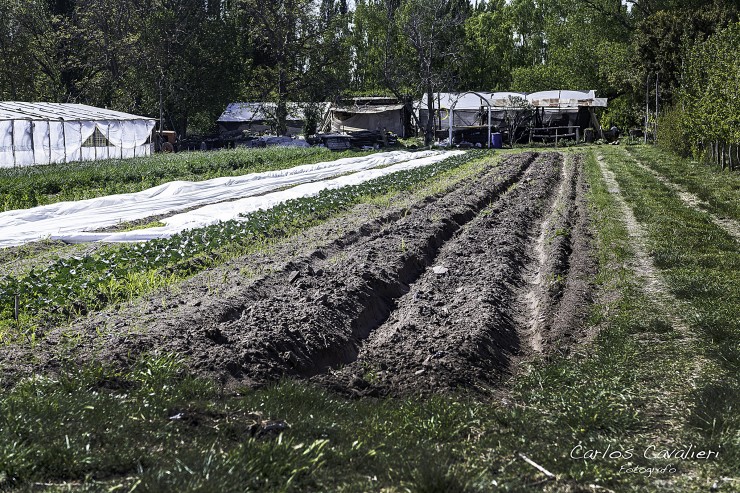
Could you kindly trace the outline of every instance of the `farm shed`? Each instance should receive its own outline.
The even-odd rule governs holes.
[[[274,133],[276,125],[276,116],[277,104],[273,102],[237,102],[229,104],[217,121],[220,133],[242,132],[246,131],[254,133]],[[319,112],[319,123],[325,120],[329,103],[303,103],[289,102],[287,106],[287,133],[291,135],[302,134],[304,125],[306,110],[309,106],[316,106]]]
[[[593,109],[597,107],[607,107],[607,98],[597,98],[594,91],[551,90],[527,94],[526,99],[537,111],[535,117],[537,127],[578,127],[582,130],[588,127],[600,128]]]
[[[439,93],[435,94],[434,119],[438,137],[455,134],[455,141],[464,134],[479,133],[485,128],[491,128],[499,131],[506,130],[512,121],[518,128],[517,135],[531,127],[563,129],[564,134],[568,134],[568,129],[575,135],[583,135],[582,131],[589,127],[600,128],[593,108],[607,106],[607,98],[597,98],[594,91],[553,90],[529,94],[514,92],[495,92]],[[425,98],[415,104],[421,126],[425,126],[429,116],[428,106]],[[450,132],[450,112],[453,120],[452,132]]]
[[[481,92],[476,93],[472,92],[463,94],[455,93],[434,93],[434,107],[435,128],[446,132],[449,128],[449,109],[455,104],[453,115],[454,120],[453,127],[471,127],[487,125],[489,103],[493,108],[492,115],[494,127],[497,113],[496,108],[503,108],[498,112],[503,114],[503,109],[509,105],[508,96],[523,98],[526,96],[522,93],[504,92],[493,93]],[[427,101],[425,97],[416,103],[420,124],[424,129],[429,114]]]
[[[151,155],[150,139],[155,123],[154,119],[80,104],[54,103],[0,102],[0,167],[24,166],[104,159],[116,159]]]
[[[409,135],[410,120],[411,116],[405,104],[399,103],[397,99],[378,97],[368,97],[364,98],[357,98],[341,101],[330,108],[331,132],[340,132],[380,131],[384,129],[402,137]]]

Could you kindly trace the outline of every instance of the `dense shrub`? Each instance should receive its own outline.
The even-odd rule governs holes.
[[[669,151],[684,157],[688,157],[692,151],[691,144],[690,128],[685,113],[680,106],[673,106],[661,114],[658,121],[658,136],[657,140],[658,146],[665,150]]]

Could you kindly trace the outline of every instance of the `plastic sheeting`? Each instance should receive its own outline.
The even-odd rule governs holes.
[[[404,136],[404,130],[403,113],[401,109],[388,111],[374,112],[364,111],[361,113],[332,112],[331,128],[332,132],[355,132],[367,130],[386,130],[394,133],[402,137]]]
[[[82,233],[62,235],[52,235],[51,239],[58,239],[71,243],[94,242],[141,242],[159,238],[165,238],[186,230],[204,227],[222,221],[238,219],[243,215],[261,209],[268,209],[288,200],[316,195],[323,190],[340,188],[361,183],[400,171],[429,165],[443,160],[455,155],[463,154],[464,151],[413,153],[414,158],[384,168],[362,171],[327,180],[299,185],[290,189],[258,196],[247,197],[236,201],[213,204],[192,211],[179,214],[163,220],[166,226],[118,233]]]
[[[136,193],[114,195],[80,201],[64,202],[27,209],[0,213],[0,247],[14,246],[51,236],[75,241],[82,236],[78,233],[112,226],[123,221],[131,221],[157,215],[162,215],[189,208],[266,193],[284,187],[328,178],[340,174],[349,173],[421,158],[447,156],[435,151],[413,152],[395,151],[308,165],[297,166],[293,168],[239,176],[218,178],[199,182],[174,181]]]
[[[154,121],[143,117],[76,104],[30,103],[0,103],[0,167],[13,167],[113,158],[124,158],[149,155],[152,148],[147,142],[154,127]],[[88,147],[85,143],[97,129],[107,139],[108,146]]]

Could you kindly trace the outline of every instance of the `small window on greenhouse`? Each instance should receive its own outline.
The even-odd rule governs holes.
[[[105,136],[101,133],[99,129],[96,128],[94,132],[82,145],[82,147],[107,147],[111,145]]]

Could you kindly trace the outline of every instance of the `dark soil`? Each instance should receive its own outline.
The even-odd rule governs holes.
[[[93,360],[127,365],[144,352],[181,354],[193,371],[231,386],[257,386],[286,376],[311,377],[338,390],[359,394],[402,394],[442,388],[476,388],[496,383],[509,369],[512,356],[529,352],[527,324],[522,325],[522,293],[529,288],[523,276],[532,260],[530,250],[554,199],[561,174],[562,155],[525,153],[510,157],[498,167],[485,169],[479,176],[461,181],[447,193],[426,198],[409,207],[392,208],[373,220],[359,213],[344,221],[347,230],[323,228],[324,238],[311,237],[299,254],[294,248],[265,255],[262,267],[255,260],[239,261],[201,274],[170,290],[164,290],[130,306],[98,313],[67,328],[53,329],[34,349],[0,348],[0,362],[6,368],[5,385],[33,371],[56,371],[66,360],[75,364]],[[584,186],[579,164],[568,177],[569,245],[555,248],[564,282],[562,292],[548,301],[548,347],[568,332],[561,327],[580,328],[588,296],[589,248],[586,216],[579,190]]]
[[[488,207],[444,245],[434,262],[436,269],[428,269],[404,296],[399,299],[398,306],[385,323],[375,330],[363,346],[356,361],[319,379],[334,387],[351,389],[358,394],[396,394],[452,388],[470,389],[494,384],[507,374],[511,357],[522,352],[521,330],[517,326],[518,311],[517,294],[522,287],[522,274],[527,261],[526,248],[549,205],[560,174],[561,157],[556,154],[548,154],[535,161],[517,185]]]
[[[530,246],[529,255],[533,258],[528,269],[536,271],[529,276],[529,290],[524,294],[530,309],[524,316],[523,324],[530,326],[530,344],[535,352],[550,354],[554,352],[567,352],[573,343],[584,339],[585,322],[593,289],[592,281],[596,271],[596,263],[591,254],[591,243],[586,198],[587,187],[583,170],[582,155],[578,154],[572,156],[566,166],[558,195],[548,216],[543,222],[537,242]]]

